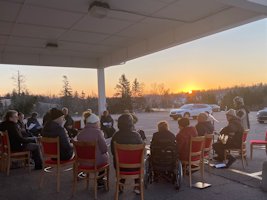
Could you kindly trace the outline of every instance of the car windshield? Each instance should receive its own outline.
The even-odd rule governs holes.
[[[183,106],[178,109],[191,109],[189,108],[193,105],[183,105]]]

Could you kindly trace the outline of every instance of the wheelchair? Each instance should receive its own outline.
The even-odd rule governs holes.
[[[178,191],[181,187],[182,183],[183,172],[181,163],[177,157],[177,144],[173,143],[169,140],[161,139],[163,140],[158,140],[152,143],[150,147],[150,152],[148,151],[147,157],[145,161],[144,168],[144,185],[146,190],[149,182],[151,185],[153,182],[158,180],[158,177],[162,177],[171,182],[175,187]]]

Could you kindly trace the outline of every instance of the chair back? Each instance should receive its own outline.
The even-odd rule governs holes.
[[[241,147],[244,148],[242,147],[246,147],[247,135],[249,131],[249,129],[246,130],[245,129],[243,133]]]
[[[81,127],[81,120],[77,121],[74,121],[74,124],[73,129],[80,129]]]
[[[145,148],[146,143],[134,145],[128,144],[117,144],[115,141],[114,143],[114,147],[116,163],[116,167],[117,169],[122,168],[141,168],[143,165],[144,158]]]
[[[267,141],[267,131],[266,129],[265,141]]]
[[[40,137],[39,136],[39,140],[41,144],[42,149],[42,153],[43,157],[56,158],[57,158],[57,161],[60,162],[60,148],[59,137],[54,138]]]
[[[7,129],[6,131],[2,131],[2,132],[1,136],[2,135],[3,149],[2,151],[4,152],[2,153],[9,154],[11,153],[10,147],[10,144],[9,137]]]
[[[96,164],[94,166],[96,170],[97,167],[97,145],[98,141],[96,140],[92,142],[78,141],[74,141],[72,138],[73,147],[74,145],[75,154],[75,158],[76,162],[83,163],[92,163]]]
[[[208,151],[209,152],[211,147],[214,135],[215,134],[209,134],[205,133],[204,137],[205,139],[204,143],[203,152]]]
[[[203,148],[203,144],[205,140],[205,137],[192,137],[191,135],[190,141],[190,145],[189,160],[193,159],[192,158],[192,156],[201,156]]]

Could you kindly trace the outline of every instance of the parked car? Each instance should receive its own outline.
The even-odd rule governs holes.
[[[209,105],[205,104],[186,104],[184,105],[178,109],[172,110],[170,113],[170,117],[171,117],[175,120],[177,120],[178,118],[187,117],[185,118],[194,117],[192,118],[196,119],[198,115],[202,112],[207,112],[205,113],[211,114],[213,113],[212,109]]]
[[[220,106],[219,106],[215,104],[209,104],[209,105],[212,109],[213,112],[220,112],[221,111]]]
[[[264,109],[259,111],[258,111],[257,116],[257,120],[260,124],[261,123],[267,122],[267,108]]]

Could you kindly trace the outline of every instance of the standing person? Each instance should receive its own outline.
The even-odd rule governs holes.
[[[90,112],[91,111],[85,111],[83,114],[84,122],[85,126],[83,130],[77,135],[77,139],[78,141],[82,141],[93,142],[97,140],[97,166],[100,166],[104,164],[108,161],[109,157],[107,144],[103,134],[99,127],[99,119],[95,114]],[[104,185],[103,177],[97,180],[98,184],[98,188],[99,187],[105,186]],[[94,167],[94,163],[80,163],[81,167],[82,166]],[[103,172],[99,172],[99,176],[100,175],[104,174],[105,171],[101,171]]]
[[[215,152],[218,156],[219,157],[213,157],[214,160],[217,160],[222,162],[224,158],[224,149],[235,148],[240,148],[240,145],[242,141],[242,137],[244,129],[242,125],[241,120],[240,118],[236,116],[235,110],[231,109],[229,109],[226,114],[227,121],[229,122],[228,126],[224,127],[220,132],[221,135],[228,135],[229,137],[232,136],[232,139],[228,139],[226,144],[223,144],[222,141],[219,141],[215,143],[212,145]],[[230,155],[227,155],[227,159],[229,160],[226,166],[226,167],[230,167],[236,160],[236,158]]]
[[[198,115],[198,123],[195,127],[198,133],[198,136],[204,136],[206,132],[208,134],[213,134],[214,128],[213,123],[212,125],[211,121],[208,121],[208,114],[205,112],[203,112]]]
[[[43,137],[54,138],[59,137],[60,147],[60,161],[65,161],[69,160],[73,158],[73,147],[71,143],[70,145],[70,141],[67,133],[63,127],[62,126],[62,125],[64,121],[64,114],[62,111],[55,108],[54,108],[52,109],[51,110],[51,120],[47,122],[46,123],[42,131],[42,133]],[[53,158],[52,158],[52,160],[57,160]]]
[[[112,136],[115,132],[116,131],[113,127],[114,121],[113,119],[107,110],[106,109],[103,113],[103,116],[102,114],[100,122],[101,124],[101,130],[102,130],[107,134],[107,138],[113,137]]]
[[[34,136],[38,136],[41,132],[42,127],[38,121],[37,118],[38,120],[38,114],[37,112],[33,112],[31,116],[31,118],[28,118],[27,125],[29,128],[31,124],[35,124],[35,126],[34,127],[30,129],[30,131]]]
[[[249,112],[250,112],[248,107],[244,105],[244,101],[242,97],[236,96],[233,101],[234,103],[234,105],[236,109],[236,116],[237,116],[241,119],[241,123],[242,123],[244,129],[247,130],[245,129],[250,129],[249,115],[248,117]]]
[[[78,133],[79,132],[74,129],[73,128],[74,124],[74,120],[72,118],[68,113],[68,109],[65,107],[61,109],[63,110],[62,111],[64,114],[66,122],[65,121],[64,127],[68,132],[70,138],[73,138],[77,136]]]
[[[114,147],[114,141],[119,144],[143,144],[143,141],[139,133],[133,131],[133,119],[131,115],[129,114],[122,114],[118,119],[118,127],[119,131],[118,131],[113,135],[111,143],[111,151],[113,155],[113,161],[115,170],[116,168],[115,154]],[[140,190],[139,186],[135,186],[134,188],[134,192],[137,194],[140,194]],[[141,169],[127,169],[129,168],[123,169],[122,167],[121,171],[137,171]],[[123,183],[125,182],[125,179],[121,179],[120,182]],[[135,179],[135,183],[139,183],[139,179]],[[121,193],[123,189],[121,187],[120,189]]]
[[[35,170],[42,169],[42,160],[40,152],[40,149],[38,144],[31,143],[32,141],[33,140],[29,140],[22,137],[20,130],[17,124],[18,120],[18,115],[17,111],[13,110],[10,110],[5,113],[3,117],[3,121],[0,125],[0,131],[4,131],[7,130],[8,132],[10,144],[11,151],[21,151],[30,150],[33,156],[33,157],[35,164]]]
[[[180,160],[188,160],[190,148],[190,140],[191,136],[196,137],[198,137],[198,133],[195,127],[190,125],[189,119],[185,118],[181,118],[178,122],[179,127],[180,131],[179,132],[176,136],[176,139],[178,147],[177,153]]]

